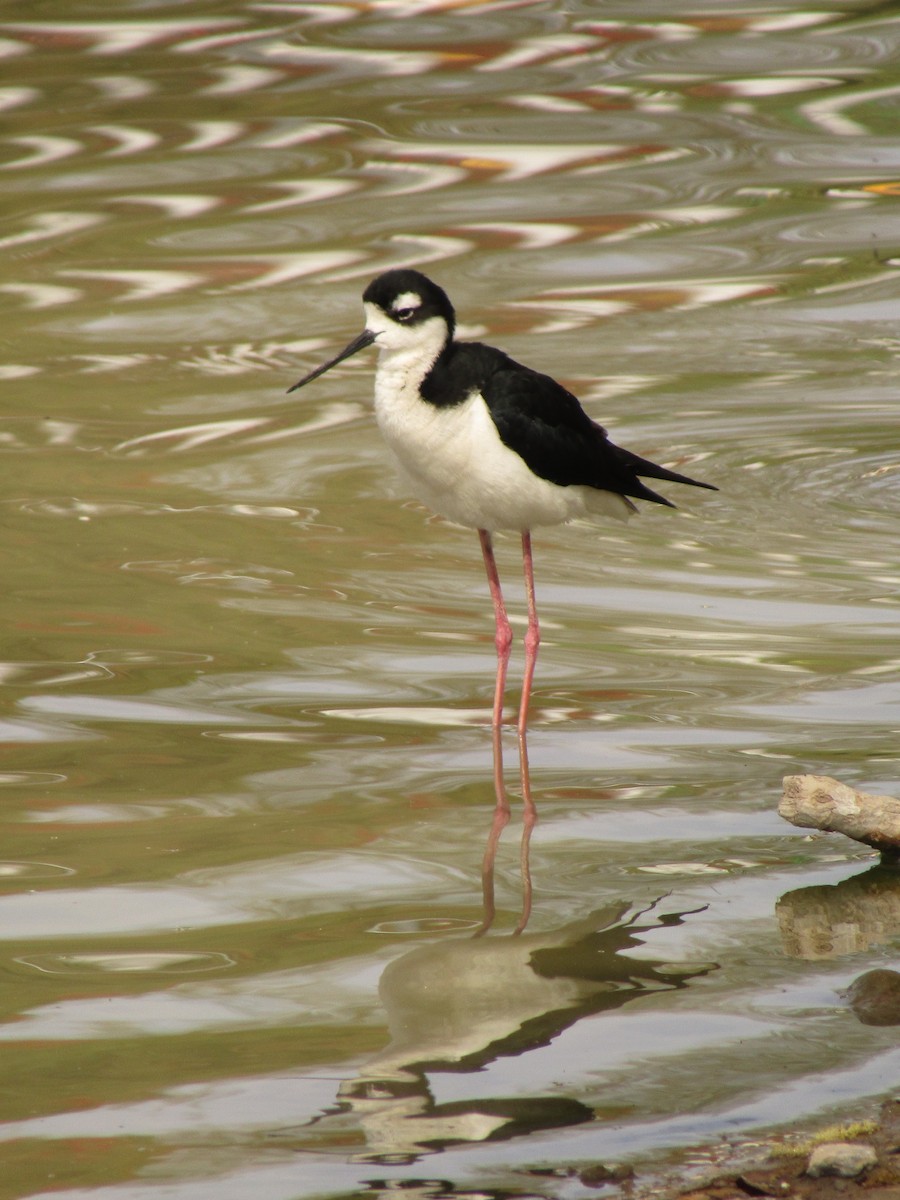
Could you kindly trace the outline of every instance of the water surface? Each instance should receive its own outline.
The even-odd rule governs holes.
[[[2,898],[4,1195],[128,1198],[423,1196],[586,1197],[577,1171],[599,1161],[634,1163],[642,1178],[696,1148],[867,1109],[898,1080],[896,1029],[861,1025],[840,994],[864,970],[896,964],[900,886],[863,847],[787,827],[774,813],[784,774],[816,771],[872,791],[896,792],[900,690],[896,441],[900,154],[896,134],[898,22],[888,6],[833,0],[806,11],[789,4],[527,2],[118,4],[116,11],[50,0],[2,14],[4,360],[0,364],[3,529]],[[495,663],[490,608],[475,536],[434,519],[400,492],[369,413],[372,363],[363,354],[291,398],[284,389],[359,330],[361,288],[381,269],[423,267],[450,291],[464,328],[566,382],[620,443],[719,485],[628,522],[539,532],[534,539],[544,636],[533,703],[527,784],[538,813],[523,874],[523,783],[511,734],[498,770],[488,726]],[[524,630],[517,541],[497,550],[517,630]],[[512,810],[506,828],[493,819],[500,771]],[[522,673],[519,638],[510,671],[510,712]]]

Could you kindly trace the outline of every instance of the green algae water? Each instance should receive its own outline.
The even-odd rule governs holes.
[[[900,666],[898,399],[900,21],[877,4],[557,2],[125,3],[46,3],[3,6],[0,436],[3,567],[0,741],[0,975],[4,986],[0,1196],[117,1200],[303,1200],[395,1194],[580,1200],[582,1167],[625,1162],[644,1175],[694,1147],[859,1110],[897,1086],[896,1028],[860,1024],[840,994],[864,970],[897,964],[900,885],[862,846],[789,828],[775,814],[784,774],[822,772],[871,791],[897,793]],[[497,762],[488,726],[495,668],[491,611],[476,538],[408,502],[371,420],[372,355],[359,355],[295,397],[284,390],[360,329],[360,293],[370,277],[399,264],[422,268],[450,292],[466,336],[483,337],[566,384],[619,443],[719,486],[630,520],[535,533],[542,632],[524,781],[511,733]],[[517,539],[498,540],[498,557],[517,634],[525,620]],[[523,844],[523,790],[530,790],[539,820]],[[512,712],[524,658],[519,635],[509,670]],[[494,819],[502,779],[510,821]]]

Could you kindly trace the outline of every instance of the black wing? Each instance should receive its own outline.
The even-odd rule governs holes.
[[[616,445],[610,441],[604,429],[589,418],[576,398],[552,378],[530,370],[504,355],[482,382],[480,388],[503,443],[521,456],[535,474],[560,486],[583,485],[674,507],[671,502],[644,485],[640,476],[717,490],[712,486],[658,465]]]

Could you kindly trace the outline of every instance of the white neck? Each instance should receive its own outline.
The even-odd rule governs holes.
[[[366,305],[366,328],[376,335],[375,346],[379,353],[377,376],[380,382],[390,378],[394,387],[417,387],[423,381],[446,343],[447,327],[443,320],[436,317],[418,325],[404,326],[387,317],[374,306]]]

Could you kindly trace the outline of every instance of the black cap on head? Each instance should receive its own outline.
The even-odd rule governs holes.
[[[362,296],[365,302],[374,304],[389,316],[396,312],[395,302],[401,297],[412,295],[418,296],[421,302],[409,320],[409,324],[417,324],[438,315],[446,322],[451,338],[455,328],[455,315],[453,307],[445,291],[422,273],[413,269],[401,268],[387,271],[377,277],[366,288]]]

